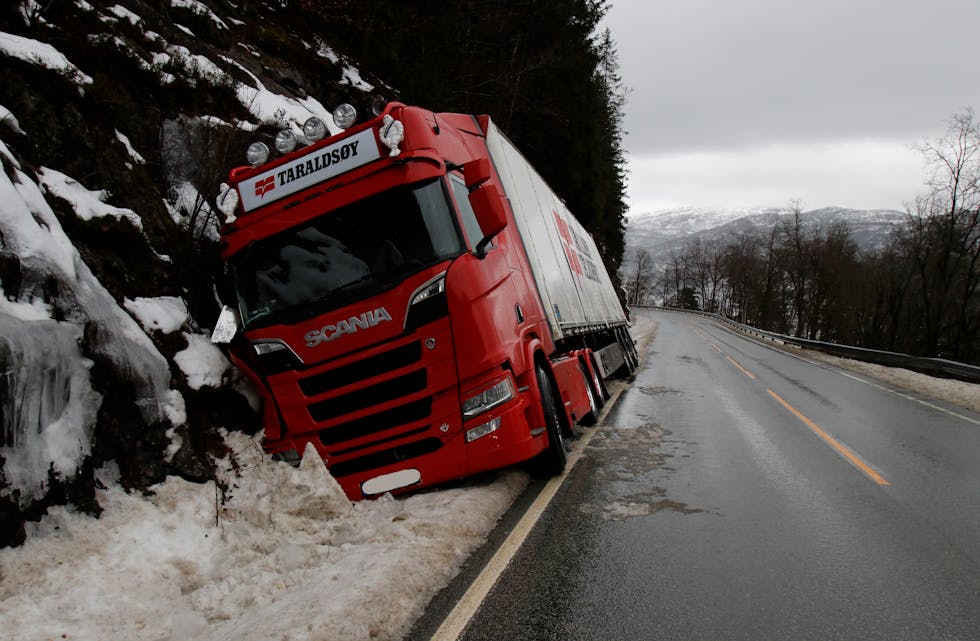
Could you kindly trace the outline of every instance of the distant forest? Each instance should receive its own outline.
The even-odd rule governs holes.
[[[757,328],[817,340],[980,364],[980,126],[971,108],[950,118],[946,135],[919,147],[931,168],[929,190],[909,205],[907,219],[882,250],[859,252],[845,223],[814,230],[802,223],[801,207],[796,202],[793,213],[768,231],[717,244],[695,241],[673,257],[665,272],[654,274],[649,255],[640,250],[624,283],[631,304],[653,303],[717,313]]]
[[[622,148],[622,117],[626,91],[620,79],[615,44],[607,30],[599,31],[599,22],[607,8],[608,0],[475,0],[399,2],[376,0],[297,0],[328,42],[335,43],[363,68],[392,84],[399,100],[436,110],[490,115],[558,193],[595,238],[611,275],[616,275],[624,250],[625,182],[626,171]]]

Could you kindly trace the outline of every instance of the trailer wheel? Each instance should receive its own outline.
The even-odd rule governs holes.
[[[617,341],[623,349],[625,360],[625,378],[630,378],[638,367],[639,363],[638,354],[634,344],[627,330],[620,328],[617,332]]]
[[[599,399],[599,406],[601,410],[605,403],[610,397],[610,395],[603,379],[601,375],[597,374],[601,371],[599,368],[594,354],[591,354],[590,357],[592,365],[593,371],[597,373],[594,378]]]
[[[589,399],[590,411],[581,419],[580,424],[587,426],[594,426],[598,420],[599,413],[602,406],[602,401],[598,394],[595,390],[591,379],[585,366],[580,363],[580,370],[586,385],[586,389]]]
[[[553,476],[559,474],[565,469],[567,458],[562,422],[555,403],[549,377],[543,367],[539,365],[536,368],[536,377],[540,393],[548,442],[547,448],[533,459],[531,463],[532,472],[538,476]]]

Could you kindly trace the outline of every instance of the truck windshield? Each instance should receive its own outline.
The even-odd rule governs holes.
[[[441,180],[437,179],[420,185],[399,187],[362,200],[265,239],[253,243],[232,257],[230,262],[245,326],[249,328],[309,318],[393,287],[409,276],[429,266],[462,253],[465,249]]]

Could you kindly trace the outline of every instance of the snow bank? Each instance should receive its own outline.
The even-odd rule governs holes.
[[[195,485],[173,477],[154,488],[154,496],[129,495],[110,482],[97,496],[105,511],[99,520],[58,507],[33,528],[24,547],[0,550],[0,627],[9,641],[64,638],[99,641],[104,639],[241,641],[294,640],[392,640],[402,638],[433,595],[450,581],[468,555],[481,544],[500,516],[526,484],[526,475],[511,470],[482,486],[431,492],[397,500],[390,497],[351,505],[317,456],[305,457],[300,469],[270,461],[248,437],[235,433],[227,436],[242,473],[231,474],[229,461],[224,462],[231,490],[224,505],[218,503],[214,484]]]

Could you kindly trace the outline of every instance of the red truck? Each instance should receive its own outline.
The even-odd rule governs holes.
[[[378,116],[328,137],[318,118],[305,123],[307,146],[289,152],[294,132],[282,134],[284,155],[268,162],[268,149],[260,143],[250,148],[252,166],[233,169],[223,198],[223,254],[238,302],[222,314],[235,328],[226,334],[233,360],[262,394],[266,450],[293,462],[312,443],[351,500],[401,492],[527,461],[541,473],[554,474],[565,468],[565,441],[574,423],[594,421],[606,395],[604,378],[636,367],[636,353],[626,317],[594,242],[541,177],[487,117],[435,112],[390,102]]]

